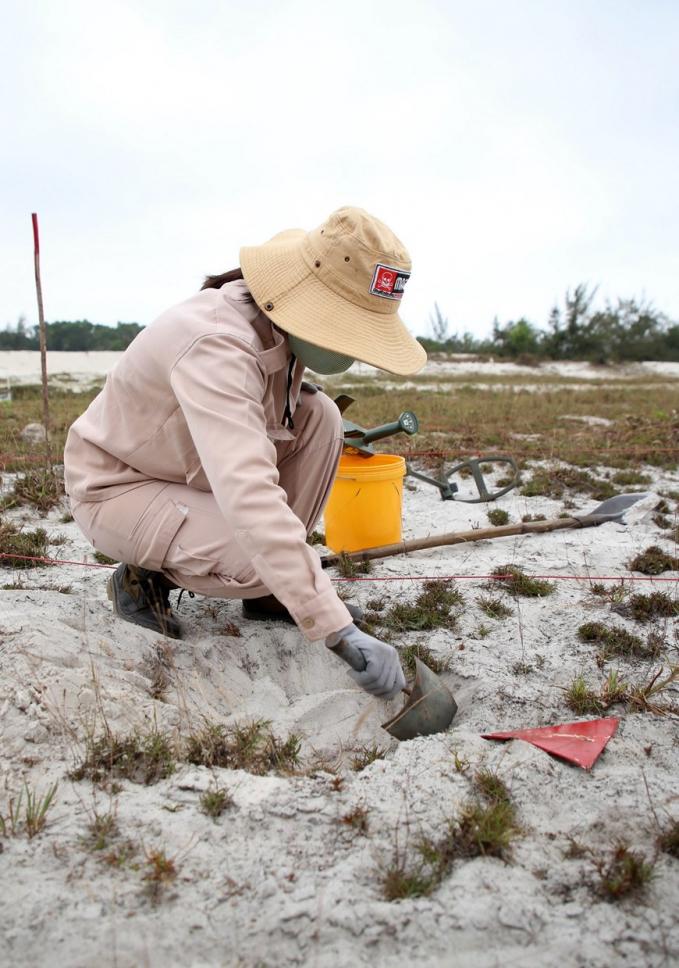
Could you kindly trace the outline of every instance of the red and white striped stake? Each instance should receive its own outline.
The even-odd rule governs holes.
[[[44,316],[42,290],[40,272],[40,252],[38,218],[37,213],[32,213],[32,221],[34,244],[34,266],[38,308],[42,382],[43,398],[43,422],[45,429],[45,442],[48,464],[51,463],[49,438],[50,430],[50,422],[47,375],[47,353],[46,330]]]

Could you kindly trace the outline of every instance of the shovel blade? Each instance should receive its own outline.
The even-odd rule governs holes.
[[[623,523],[624,512],[639,501],[649,496],[647,492],[641,493],[634,493],[617,495],[606,500],[592,511],[584,515],[574,515],[573,517],[588,523],[603,523],[612,521]]]
[[[448,728],[457,712],[457,705],[452,694],[436,674],[431,671],[423,662],[415,657],[416,671],[415,680],[408,700],[400,712],[390,720],[383,724],[383,728],[398,740],[406,740],[442,732]]]

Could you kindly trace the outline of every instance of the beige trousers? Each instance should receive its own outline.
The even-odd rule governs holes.
[[[182,484],[150,480],[131,489],[112,488],[111,497],[95,502],[71,502],[73,516],[83,532],[96,549],[119,561],[162,572],[178,586],[206,596],[225,598],[253,598],[268,594],[234,537],[239,522],[224,519],[211,492],[201,491]],[[286,492],[288,504],[310,533],[322,513],[335,476],[343,442],[342,420],[336,406],[322,391],[315,394],[304,392],[294,414],[295,440],[275,442],[280,485]]]

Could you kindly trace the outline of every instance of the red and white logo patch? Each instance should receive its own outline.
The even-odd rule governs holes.
[[[400,300],[402,299],[405,284],[410,277],[410,272],[381,264],[377,264],[374,273],[370,289],[371,294],[391,299]]]

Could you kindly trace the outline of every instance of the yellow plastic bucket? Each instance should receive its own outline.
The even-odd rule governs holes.
[[[343,454],[340,460],[337,474],[324,514],[326,545],[335,552],[346,551],[355,551],[400,541],[402,536],[402,500],[403,480],[406,468],[404,458],[396,455],[380,454],[369,457]]]

